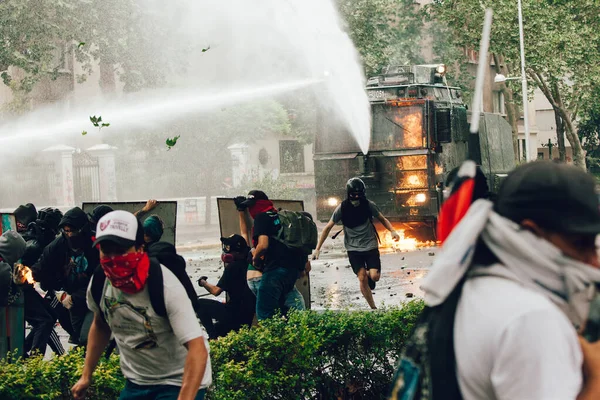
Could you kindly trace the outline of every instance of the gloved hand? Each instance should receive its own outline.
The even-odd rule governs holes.
[[[398,233],[395,230],[391,232],[392,239],[395,241],[399,241],[400,239],[400,237]]]
[[[68,293],[64,292],[56,292],[56,294],[57,298],[66,309],[70,309],[72,307],[73,303],[72,298]]]
[[[242,204],[248,199],[244,196],[238,196],[233,198],[234,202],[238,211],[244,211],[247,207],[247,205],[246,204]]]
[[[319,249],[315,249],[313,253],[312,258],[314,260],[318,260],[318,259],[320,255],[320,251]]]
[[[203,287],[203,283],[202,283],[203,281],[206,282],[208,278],[207,276],[201,276],[198,280],[197,282],[200,287]]]

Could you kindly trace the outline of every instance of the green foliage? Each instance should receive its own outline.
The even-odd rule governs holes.
[[[176,145],[177,142],[180,137],[180,135],[177,135],[171,139],[167,138],[165,144],[166,142],[167,148],[167,150],[171,150],[172,147]]]
[[[421,51],[421,33],[423,25],[423,19],[416,3],[412,0],[338,0],[339,9],[347,25],[348,33],[361,56],[364,67],[368,76],[372,76],[380,72],[383,67],[390,64],[414,64],[422,62]]]
[[[280,318],[274,318],[263,322],[256,328],[243,330],[211,343],[211,357],[213,368],[213,386],[207,398],[212,400],[261,399],[333,399],[356,392],[361,398],[382,399],[387,395],[397,358],[423,306],[423,301],[407,302],[402,308],[394,308],[372,312],[298,312],[290,314],[288,322]]]
[[[575,125],[579,111],[587,103],[596,101],[592,94],[600,84],[600,32],[597,28],[597,18],[600,13],[600,3],[595,0],[583,0],[575,2],[543,0],[523,0],[524,35],[526,70],[531,89],[538,87],[565,122],[565,133],[573,149],[575,164],[585,168],[581,146]],[[430,17],[449,31],[448,36],[454,48],[478,50],[482,27],[484,8],[492,8],[494,12],[489,51],[503,60],[502,65],[510,75],[516,76],[520,74],[520,49],[517,2],[512,0],[435,0],[427,9]],[[514,83],[514,91],[519,92],[519,83]]]
[[[38,399],[42,400],[65,399],[70,399],[70,389],[80,377],[83,367],[84,357],[82,349],[76,349],[62,356],[56,357],[49,361],[43,359],[42,355],[24,359],[15,359],[11,355],[0,361],[0,398],[8,400],[21,400]],[[87,399],[94,399],[103,400],[117,398],[124,385],[124,379],[120,371],[119,358],[113,354],[108,361],[102,358],[94,375],[94,381],[88,393]]]
[[[210,348],[214,382],[207,395],[207,400],[268,399],[332,399],[356,393],[360,398],[383,399],[387,394],[398,356],[424,304],[421,300],[406,302],[402,308],[392,308],[371,312],[332,311],[318,312],[292,312],[287,319],[277,317],[264,321],[257,327],[243,329],[211,343]],[[71,399],[70,390],[81,375],[84,359],[83,350],[77,349],[47,362],[40,356],[17,360],[9,356],[0,362],[0,399],[31,400]],[[94,374],[92,387],[88,390],[88,399],[104,400],[117,398],[125,382],[120,370],[118,355],[113,354],[108,361],[102,358]]]

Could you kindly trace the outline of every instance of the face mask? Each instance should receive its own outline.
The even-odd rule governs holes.
[[[147,253],[139,252],[134,252],[123,255],[111,257],[105,257],[100,259],[100,263],[106,276],[110,281],[113,286],[129,294],[133,294],[142,290],[147,280],[150,262]]]
[[[229,253],[222,253],[221,255],[221,259],[224,264],[234,263],[235,259],[233,255],[234,254]]]
[[[78,235],[68,236],[65,235],[70,248],[73,249],[82,249],[85,245],[85,237],[80,234],[76,234]]]

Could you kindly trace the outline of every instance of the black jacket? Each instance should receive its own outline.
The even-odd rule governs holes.
[[[184,258],[177,254],[175,246],[167,242],[158,241],[148,244],[146,248],[149,257],[155,258],[163,265],[173,272],[173,274],[177,277],[184,287],[188,296],[191,299],[197,299],[197,294],[191,281],[186,271],[186,263]]]
[[[65,213],[59,226],[69,225],[74,229],[81,230],[82,240],[80,253],[76,252],[71,248],[67,239],[64,235],[60,235],[44,248],[42,254],[35,264],[31,266],[33,277],[46,290],[64,290],[71,295],[74,309],[86,307],[86,292],[88,284],[94,271],[99,265],[99,251],[92,246],[92,238],[87,215],[80,208],[76,207]],[[80,254],[84,255],[87,262],[87,268],[79,273],[70,270],[71,258]]]

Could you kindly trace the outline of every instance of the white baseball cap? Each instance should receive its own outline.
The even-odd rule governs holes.
[[[128,248],[136,244],[136,240],[138,228],[138,221],[136,216],[129,212],[120,210],[112,211],[105,215],[98,221],[96,231],[96,239],[93,245],[95,246],[100,243],[106,241],[111,241],[123,247]]]

